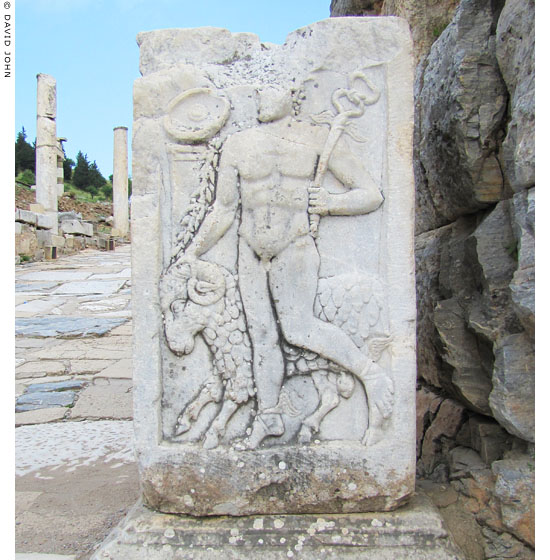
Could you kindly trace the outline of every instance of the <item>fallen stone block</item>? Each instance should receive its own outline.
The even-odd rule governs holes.
[[[65,220],[61,222],[60,229],[63,233],[88,236],[90,237],[93,236],[93,225],[90,223],[82,222],[78,220]]]
[[[53,229],[55,225],[55,221],[56,219],[55,214],[36,214],[36,224],[37,228],[44,229]]]
[[[28,223],[26,224],[36,225],[37,218],[37,214],[33,212],[27,211],[28,210],[17,209],[15,213],[15,220],[19,222]]]

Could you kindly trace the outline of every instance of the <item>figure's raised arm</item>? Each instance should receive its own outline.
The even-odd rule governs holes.
[[[379,189],[361,160],[346,147],[344,142],[340,141],[333,150],[328,163],[328,168],[341,183],[350,190],[341,194],[328,194],[327,203],[327,214],[332,215],[357,215],[369,213],[377,209],[382,203],[384,199]]]
[[[208,213],[198,232],[185,253],[198,257],[215,245],[217,241],[221,239],[234,221],[239,200],[238,187],[238,170],[235,164],[230,141],[228,140],[220,158],[216,189],[216,197],[212,211]]]

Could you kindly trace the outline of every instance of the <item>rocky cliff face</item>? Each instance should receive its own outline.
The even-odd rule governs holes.
[[[378,13],[405,16],[411,26],[418,63],[415,88],[415,135],[414,158],[417,204],[416,214],[417,332],[418,380],[417,411],[419,476],[451,482],[481,525],[485,543],[482,558],[529,558],[534,541],[534,217],[535,199],[534,150],[534,0],[469,0],[437,2],[430,0],[385,0]],[[333,15],[364,15],[367,2],[332,1]]]

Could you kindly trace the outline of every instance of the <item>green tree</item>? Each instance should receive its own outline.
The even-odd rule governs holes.
[[[76,163],[72,177],[72,182],[74,186],[83,190],[88,190],[90,182],[90,173],[89,168],[90,164],[88,160],[87,155],[79,151],[76,158]]]
[[[15,174],[16,176],[21,172],[27,169],[35,173],[35,147],[26,141],[27,135],[23,126],[22,130],[17,134],[17,138],[15,144]]]
[[[101,173],[97,165],[96,161],[92,162],[89,167],[90,179],[90,186],[93,187],[96,192],[104,185],[106,184],[106,180]]]
[[[64,180],[66,182],[70,182],[72,177],[72,170],[74,166],[75,168],[75,163],[72,159],[68,158],[65,158],[63,162],[63,166]]]

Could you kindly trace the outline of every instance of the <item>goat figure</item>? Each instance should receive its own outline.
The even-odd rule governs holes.
[[[173,434],[177,436],[187,432],[207,404],[224,402],[206,432],[203,444],[205,448],[217,447],[229,421],[237,409],[255,396],[252,366],[252,352],[236,277],[223,267],[201,260],[179,260],[168,267],[161,277],[160,294],[166,340],[171,351],[178,356],[192,353],[195,337],[200,333],[212,355],[214,372],[202,385],[197,395],[187,404],[178,417]],[[335,324],[341,328],[376,362],[389,344],[390,336],[374,332],[380,322],[382,309],[377,280],[365,275],[350,274],[320,279],[314,311],[317,317]],[[319,396],[319,405],[313,413],[303,420],[298,438],[301,443],[310,442],[313,433],[318,432],[322,421],[340,402],[340,398],[350,398],[355,385],[354,376],[340,366],[314,353],[290,345],[283,340],[283,349],[287,366],[285,376],[310,374]],[[387,418],[391,413],[393,402],[393,384],[376,364],[387,388],[389,380],[390,391],[381,408],[382,417]],[[300,415],[281,391],[281,399],[273,411],[295,416]],[[369,426],[373,407],[369,403]]]

